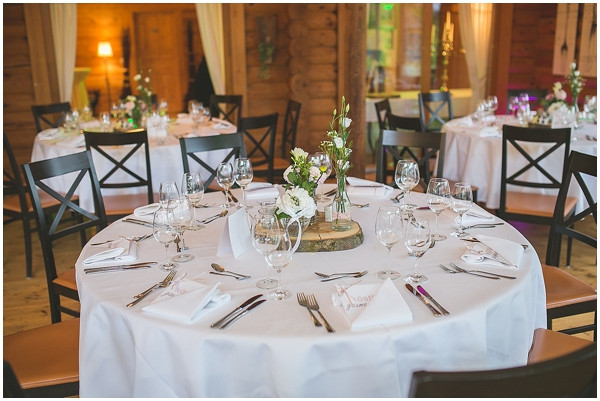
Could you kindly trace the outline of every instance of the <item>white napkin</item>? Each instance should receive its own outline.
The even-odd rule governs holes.
[[[333,305],[339,307],[342,313],[350,325],[352,329],[360,329],[377,326],[394,324],[412,321],[413,317],[410,309],[392,281],[388,278],[381,284],[340,285],[336,285],[337,293],[332,295]]]
[[[137,259],[137,241],[129,241],[129,246],[126,253],[124,247],[113,248],[95,254],[86,258],[82,263],[86,266],[96,266],[107,265],[115,263],[120,263],[124,264],[133,261]]]
[[[159,203],[153,203],[151,204],[139,207],[135,209],[134,210],[134,216],[140,217],[141,216],[150,215],[155,213],[160,207]]]
[[[230,294],[221,292],[218,288],[221,282],[210,286],[191,279],[185,279],[185,274],[181,279],[174,281],[166,288],[162,292],[153,302],[141,309],[146,311],[185,323],[192,323],[209,310],[229,302],[231,298]]]
[[[463,217],[463,225],[467,226],[475,224],[479,224],[494,223],[495,221],[495,216],[491,214],[484,210],[478,210],[470,210],[465,213]],[[458,217],[454,220],[458,225],[460,222],[460,218]]]
[[[214,124],[213,128],[216,129],[224,129],[232,127],[231,124],[230,124],[226,122],[219,122],[215,124]]]
[[[482,243],[473,242],[468,244],[469,249],[461,256],[462,260],[470,264],[482,264],[506,268],[514,270],[518,268],[519,263],[524,251],[523,247],[518,243],[505,239],[481,235],[474,237]],[[494,251],[505,258],[512,264],[512,266],[498,262],[498,258],[491,254]],[[485,247],[491,248],[491,250]]]
[[[50,128],[42,131],[38,134],[38,139],[43,140],[50,140],[59,138],[62,134],[61,130],[57,128]]]
[[[349,185],[347,187],[348,194],[350,197],[355,196],[376,197],[380,197],[378,198],[389,196],[393,192],[393,188],[389,186],[376,182],[364,179],[353,177],[347,177],[347,181]]]
[[[247,186],[246,191],[246,197],[248,200],[252,199],[273,198],[277,198],[279,195],[279,191],[278,186],[268,183],[256,182],[252,182]]]
[[[502,135],[498,126],[486,126],[479,130],[479,136],[482,137],[501,137]]]

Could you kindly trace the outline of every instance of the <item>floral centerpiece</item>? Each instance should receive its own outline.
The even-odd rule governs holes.
[[[578,97],[585,84],[585,80],[577,69],[575,61],[570,65],[570,74],[565,77],[565,83],[559,81],[555,82],[552,89],[552,93],[550,93],[543,99],[541,103],[544,108],[543,112],[539,110],[533,121],[535,123],[540,123],[545,124],[550,123],[555,115],[563,115],[569,112],[569,108],[572,114],[578,114]],[[567,101],[567,93],[565,87],[571,90],[572,100],[571,107]]]
[[[570,68],[570,74],[565,77],[566,81],[566,85],[570,88],[572,96],[572,106],[577,109],[578,107],[578,97],[585,84],[585,79],[581,75],[580,71],[576,69],[577,67],[576,62],[572,62]]]
[[[330,140],[322,141],[320,146],[321,150],[329,154],[332,165],[336,175],[337,185],[337,190],[332,205],[332,229],[336,231],[343,231],[351,229],[350,202],[346,188],[346,175],[351,166],[349,159],[352,152],[352,141],[349,140],[351,129],[349,128],[352,121],[347,115],[350,109],[350,105],[346,104],[345,97],[342,96],[340,114],[334,109],[329,131],[326,133]]]
[[[133,78],[137,85],[136,88],[139,93],[139,101],[142,112],[150,111],[152,104],[152,97],[153,93],[150,84],[150,79],[151,69],[147,69],[147,75],[143,77],[143,73],[141,72],[137,74]]]

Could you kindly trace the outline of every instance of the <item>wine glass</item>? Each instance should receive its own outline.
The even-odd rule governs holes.
[[[107,112],[102,112],[100,115],[100,123],[102,132],[110,132],[112,123],[110,114]]]
[[[185,250],[185,244],[183,240],[183,236],[186,229],[192,224],[193,217],[192,207],[185,195],[181,195],[170,199],[169,202],[168,209],[173,211],[173,225],[177,233],[176,243],[178,244],[178,252],[181,248]],[[179,253],[171,259],[176,262],[186,262],[195,258],[193,254],[177,252]],[[180,249],[179,247],[179,241],[183,242]]]
[[[227,193],[235,181],[234,176],[234,170],[232,164],[227,162],[221,162],[217,168],[217,182],[220,187],[224,189],[225,195],[227,199],[225,203],[220,206],[226,208],[230,207],[234,205],[234,203],[230,202],[227,196]]]
[[[188,114],[190,118],[194,121],[194,128],[195,130],[198,126],[203,114],[203,107],[202,103],[197,100],[189,100],[188,103]]]
[[[492,115],[495,115],[496,110],[497,112],[498,105],[498,101],[497,96],[493,95],[487,97],[487,103],[490,111]]]
[[[275,300],[283,300],[288,298],[291,296],[290,292],[282,287],[282,272],[283,268],[287,267],[291,261],[293,256],[293,245],[288,231],[284,228],[280,226],[279,231],[279,235],[280,239],[278,245],[264,257],[270,267],[274,268],[278,272],[277,288],[269,293],[269,298]]]
[[[410,200],[410,191],[419,183],[420,175],[418,164],[413,160],[398,160],[395,172],[395,181],[401,191],[406,193],[405,199]],[[416,204],[407,203],[404,200],[402,207],[412,209],[416,208]]]
[[[329,198],[324,195],[324,184],[326,180],[330,175],[332,171],[332,167],[330,158],[328,154],[324,152],[316,152],[311,156],[310,160],[312,164],[319,169],[321,173],[321,177],[319,179],[318,184],[320,188],[318,192],[317,201],[322,202],[329,200]]]
[[[252,165],[250,159],[246,158],[238,158],[235,162],[235,182],[242,188],[243,192],[242,203],[238,206],[242,207],[251,208],[246,203],[246,188],[253,178],[253,170]]]
[[[276,249],[281,239],[279,224],[277,219],[274,215],[266,213],[262,213],[253,221],[252,228],[252,243],[255,249],[265,258],[268,254]],[[258,281],[256,284],[257,288],[268,289],[275,288],[278,284],[277,280],[274,280],[269,277],[269,265],[267,261],[267,266],[266,277]]]
[[[439,216],[450,204],[450,200],[451,196],[449,183],[447,179],[441,178],[432,178],[428,184],[427,193],[427,201],[429,208],[436,214],[435,226],[435,230],[432,236],[433,240],[438,241],[446,240],[446,236],[438,233],[438,222]]]
[[[391,249],[402,238],[403,230],[403,221],[399,207],[387,206],[385,207],[380,207],[377,214],[375,225],[375,229],[377,238],[387,249],[387,257],[388,261],[386,269],[377,272],[377,276],[382,279],[389,278],[393,280],[398,278],[402,275],[399,272],[391,270],[389,266]]]
[[[161,207],[166,208],[171,197],[175,197],[179,195],[178,189],[174,181],[166,181],[160,183],[159,194],[159,203]]]
[[[472,190],[470,185],[463,182],[459,182],[454,185],[452,192],[452,196],[451,203],[453,209],[459,216],[459,220],[458,231],[452,232],[451,235],[458,238],[460,238],[470,235],[463,230],[463,215],[471,208],[472,204]]]
[[[204,186],[201,177],[199,173],[184,173],[182,181],[182,194],[186,196],[192,208],[193,221],[188,228],[190,230],[196,231],[204,227],[198,222],[196,218],[196,208],[201,206],[201,201],[204,195]]]
[[[177,233],[173,225],[173,211],[166,208],[161,207],[154,213],[153,222],[153,233],[154,237],[157,241],[165,246],[166,261],[157,267],[161,270],[169,271],[178,267],[178,265],[170,260],[168,253],[169,244],[175,240]]]
[[[414,283],[421,283],[427,280],[427,277],[417,272],[417,264],[419,260],[430,247],[432,239],[430,233],[429,223],[427,219],[416,219],[408,222],[405,234],[405,245],[410,255],[415,257],[415,262],[412,275],[411,274],[406,277],[406,281],[410,281]]]

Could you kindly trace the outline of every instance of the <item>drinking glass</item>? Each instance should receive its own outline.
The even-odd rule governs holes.
[[[238,206],[242,207],[251,208],[251,206],[248,206],[246,202],[246,189],[249,183],[252,182],[253,176],[253,170],[252,165],[250,159],[246,158],[238,158],[235,162],[235,182],[242,188],[243,192],[242,203]]]
[[[472,190],[470,185],[463,182],[459,182],[454,185],[452,192],[452,196],[451,203],[453,209],[459,216],[459,222],[458,231],[452,232],[451,235],[458,238],[460,238],[470,235],[463,230],[463,215],[471,208],[472,204]]]
[[[227,209],[235,204],[231,202],[230,203],[228,198],[227,193],[235,181],[234,176],[234,170],[232,164],[225,162],[221,162],[217,168],[217,182],[220,187],[224,189],[226,198],[226,202],[220,206]]]
[[[487,103],[490,111],[492,115],[494,115],[498,107],[498,101],[497,96],[492,95],[487,97]]]
[[[402,275],[399,272],[391,270],[390,265],[390,254],[393,246],[402,239],[403,231],[403,221],[399,207],[389,206],[386,207],[380,207],[377,214],[375,225],[375,229],[377,238],[387,249],[387,262],[385,270],[377,271],[377,276],[382,279],[389,278],[393,280],[398,278]]]
[[[405,199],[410,201],[410,191],[419,183],[420,175],[418,164],[413,160],[398,160],[395,172],[395,181],[401,191],[406,193]],[[408,208],[412,209],[416,208],[416,204],[407,203],[403,200],[402,208]]]
[[[265,258],[268,254],[276,249],[281,239],[279,223],[277,219],[274,215],[266,213],[262,213],[253,221],[252,228],[252,243],[255,249]],[[263,289],[271,289],[277,287],[279,281],[269,278],[269,263],[267,262],[266,276],[255,284],[257,287]]]
[[[178,189],[174,181],[166,181],[160,183],[159,194],[159,202],[160,206],[165,208],[168,206],[168,202],[171,197],[175,197],[179,195]]]
[[[318,168],[322,174],[318,182],[320,188],[318,192],[317,201],[322,202],[329,200],[329,198],[324,195],[324,185],[325,181],[330,175],[332,171],[332,167],[329,155],[324,152],[317,152],[311,156],[310,160],[313,165]]]
[[[100,123],[102,132],[109,132],[111,129],[111,117],[109,113],[107,112],[102,112],[100,115]]]
[[[417,263],[424,254],[430,247],[431,239],[428,219],[416,219],[408,222],[405,234],[405,244],[410,256],[415,256],[415,261],[413,269],[413,273],[406,277],[406,281],[410,281],[414,283],[421,283],[427,280],[426,276],[417,272]]]
[[[429,208],[436,214],[435,226],[435,230],[432,236],[433,240],[438,241],[442,241],[446,239],[446,236],[438,233],[438,222],[439,216],[450,204],[451,193],[448,180],[443,178],[432,178],[428,184],[427,193],[427,201]]]
[[[169,271],[178,267],[178,265],[170,260],[168,252],[169,244],[175,240],[177,233],[173,225],[173,211],[166,208],[161,207],[154,213],[153,222],[153,233],[154,237],[157,241],[165,246],[166,261],[157,267],[161,270]]]
[[[202,103],[197,100],[189,100],[188,103],[188,114],[190,118],[194,121],[194,128],[196,129],[201,121],[201,118],[203,118],[203,107]]]
[[[179,250],[186,250],[183,238],[184,233],[192,223],[193,219],[192,207],[184,194],[170,199],[169,202],[168,209],[173,211],[173,225],[177,233],[176,242],[178,246],[178,253],[171,259],[176,262],[186,262],[195,258],[193,254],[179,252]],[[179,245],[180,240],[182,244],[180,249]]]
[[[182,181],[182,194],[185,195],[192,207],[193,220],[188,229],[195,231],[200,229],[204,226],[198,222],[196,218],[196,211],[195,209],[201,205],[201,201],[204,195],[204,188],[200,173],[184,173]]]
[[[278,273],[277,288],[270,292],[268,296],[270,299],[277,300],[283,300],[288,298],[291,296],[290,292],[282,287],[282,270],[289,265],[293,256],[293,245],[289,233],[284,227],[280,227],[279,230],[280,236],[280,240],[276,248],[266,255],[265,258],[269,266],[275,269]]]

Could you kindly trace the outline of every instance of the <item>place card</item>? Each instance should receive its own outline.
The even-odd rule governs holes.
[[[217,256],[225,256],[232,255],[236,258],[246,252],[252,245],[250,229],[245,209],[242,208],[227,217],[225,225],[219,244],[217,252]]]

